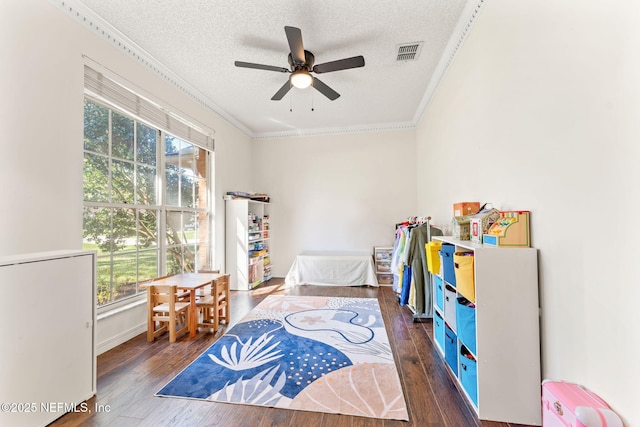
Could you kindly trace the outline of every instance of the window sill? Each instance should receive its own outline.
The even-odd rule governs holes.
[[[146,305],[146,295],[144,294],[132,298],[120,304],[115,304],[105,308],[98,309],[97,320],[104,319],[118,314],[132,309],[141,305]]]

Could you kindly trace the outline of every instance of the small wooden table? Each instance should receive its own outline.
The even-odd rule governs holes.
[[[189,320],[189,336],[194,338],[197,332],[198,316],[196,304],[196,290],[210,284],[215,287],[214,281],[225,275],[216,273],[183,273],[154,280],[143,285],[160,285],[175,286],[180,290],[189,291],[190,295]]]

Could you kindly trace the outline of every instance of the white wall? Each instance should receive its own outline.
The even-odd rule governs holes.
[[[80,249],[82,245],[83,93],[83,54],[123,77],[137,87],[190,118],[216,131],[215,181],[216,203],[215,245],[217,249],[215,264],[224,265],[224,205],[220,203],[222,192],[235,188],[242,188],[251,182],[251,170],[243,166],[250,157],[251,143],[247,136],[152,72],[124,51],[97,35],[48,0],[3,0],[0,5],[0,119],[2,132],[0,164],[0,217],[3,232],[0,241],[0,255],[6,255],[62,249]],[[98,321],[98,349],[105,350],[146,329],[145,304]]]
[[[80,250],[82,235],[82,101],[83,69],[77,43],[65,28],[68,23],[51,5],[43,1],[29,0],[24,2],[6,1],[0,2],[0,50],[2,64],[0,70],[0,120],[2,127],[0,166],[0,216],[3,232],[0,241],[0,254],[5,255],[67,248]],[[69,120],[73,116],[79,120]]]
[[[640,426],[640,386],[640,365],[634,358],[640,354],[640,342],[636,329],[640,322],[637,259],[640,253],[635,215],[640,209],[637,189],[640,179],[638,164],[640,157],[640,60],[637,43],[640,38],[640,4],[631,0],[614,2],[556,0],[552,2],[493,0],[486,2],[476,23],[417,128],[418,159],[428,155],[437,159],[426,168],[418,167],[418,180],[434,184],[418,187],[418,209],[436,206],[435,219],[444,221],[451,217],[451,203],[476,199],[502,209],[530,209],[532,213],[532,243],[539,249],[542,316],[543,377],[578,382],[600,395],[625,418],[627,426]]]
[[[393,245],[395,224],[412,215],[417,215],[415,199],[416,190],[415,135],[413,130],[394,131],[306,137],[253,141],[254,190],[271,195],[272,260],[274,276],[284,277],[297,254],[304,250],[372,251],[373,246]]]

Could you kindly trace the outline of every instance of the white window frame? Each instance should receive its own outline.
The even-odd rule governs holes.
[[[157,262],[159,275],[166,275],[167,268],[166,215],[168,211],[194,212],[192,213],[204,212],[206,217],[207,231],[207,258],[205,268],[210,269],[214,258],[213,202],[214,198],[213,183],[213,153],[214,143],[212,131],[203,131],[202,128],[163,107],[146,97],[129,89],[111,75],[107,76],[85,65],[85,98],[117,113],[156,129],[156,205],[133,205],[137,209],[154,209],[158,211]],[[202,208],[166,205],[165,166],[165,136],[168,134],[193,145],[197,148],[204,149],[207,157],[206,166],[207,206]],[[138,304],[146,295],[137,288],[137,293],[103,305],[98,305],[98,314],[114,311],[118,311],[131,304]],[[84,206],[92,206],[116,208],[131,208],[132,204],[120,204],[84,201]],[[109,162],[113,158],[112,153],[108,153]],[[127,110],[126,106],[135,110],[135,113]],[[138,164],[134,155],[134,168]],[[180,246],[187,246],[188,242],[183,242]],[[126,107],[119,105],[120,100]],[[161,126],[157,121],[163,121]],[[136,287],[140,284],[136,280]],[[103,90],[106,86],[109,90]]]

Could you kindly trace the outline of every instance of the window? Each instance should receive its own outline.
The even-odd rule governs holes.
[[[140,293],[139,283],[164,275],[210,268],[211,256],[210,213],[209,203],[211,156],[209,151],[147,124],[124,112],[87,97],[84,112],[84,185],[83,248],[98,250],[97,305],[102,306]]]
[[[206,151],[167,134],[164,139],[164,157],[165,173],[164,177],[166,200],[166,207],[163,212],[165,221],[166,263],[167,274],[174,274],[186,271],[195,271],[210,266],[207,262],[208,248],[208,214],[206,210],[208,189]]]

